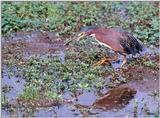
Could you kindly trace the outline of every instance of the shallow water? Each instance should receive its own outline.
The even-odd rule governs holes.
[[[7,73],[8,71],[7,70],[3,70],[1,84],[2,86],[2,91],[3,89],[3,88],[8,87],[12,88],[7,92],[5,94],[8,98],[9,101],[16,99],[16,98],[19,94],[23,92],[24,87],[25,83],[25,80],[19,77],[12,77],[10,78]]]
[[[134,117],[146,117],[146,115],[153,117],[160,107],[159,104],[159,100],[156,94],[158,94],[159,90],[159,79],[158,72],[153,72],[145,68],[140,66],[138,67],[131,67],[123,74],[129,75],[129,82],[120,84],[119,87],[127,87],[136,91],[136,93],[132,98],[128,99],[128,104],[123,105],[123,107],[116,109],[111,108],[106,110],[107,109],[99,109],[93,106],[96,100],[106,95],[103,94],[109,92],[109,88],[104,88],[102,94],[100,95],[91,91],[85,91],[80,95],[78,96],[77,101],[75,100],[71,103],[65,103],[60,105],[47,108],[43,107],[44,108],[37,108],[32,114],[33,116],[40,117],[80,117],[84,116],[88,117],[90,116],[105,117],[129,117],[127,116]],[[65,41],[58,40],[53,43],[50,39],[56,37],[52,33],[48,33],[47,36],[38,32],[33,32],[25,35],[20,33],[20,34],[13,35],[11,40],[12,42],[2,43],[4,45],[9,45],[13,43],[13,40],[23,40],[23,44],[25,44],[24,52],[24,56],[27,60],[31,56],[35,54],[40,54],[40,56],[47,56],[49,49],[50,49],[52,56],[58,56],[62,64],[65,62],[65,51],[66,47],[63,45]],[[9,78],[8,74],[7,67],[3,65],[2,88],[6,86],[11,88],[10,91],[4,93],[8,98],[9,103],[15,100],[18,96],[23,90],[25,86],[25,80],[19,77],[15,77]],[[148,58],[155,57],[159,51],[159,49],[152,47],[147,47],[141,54],[142,57]],[[13,114],[9,111],[7,107],[2,109],[2,117],[8,117],[13,116]],[[119,61],[110,63],[116,69],[120,67],[122,61],[122,57],[120,55]],[[22,112],[17,105],[16,111],[14,115],[20,116],[22,117],[25,112]],[[71,93],[66,93],[62,96],[65,98],[72,99]],[[112,75],[109,75],[108,78],[113,79]],[[125,95],[127,94],[130,98],[130,94],[124,93],[121,95]],[[13,53],[16,53],[16,50],[13,49]],[[20,43],[15,41],[14,44]],[[116,70],[118,74],[120,70]],[[115,97],[114,94],[110,97]],[[105,80],[108,82],[108,79]],[[120,94],[122,93],[118,93],[118,95]],[[127,58],[130,59],[130,57]],[[28,115],[31,116],[31,114]],[[128,60],[131,61],[133,60]]]
[[[47,108],[38,108],[33,114],[33,116],[40,117],[49,117],[53,116],[62,117],[66,117],[85,116],[85,112],[86,113],[90,116],[105,117],[128,117],[126,116],[134,117],[136,113],[137,117],[146,117],[147,112],[148,112],[148,116],[153,117],[155,113],[157,113],[159,108],[160,108],[159,104],[159,100],[158,97],[151,96],[156,90],[158,93],[158,89],[159,85],[157,83],[157,79],[155,82],[154,80],[148,81],[142,80],[138,82],[132,81],[126,84],[125,84],[121,86],[126,86],[131,88],[135,88],[133,89],[136,90],[136,94],[135,94],[133,99],[129,100],[129,104],[125,105],[119,109],[112,109],[108,110],[100,109],[93,108],[92,105],[96,100],[100,98],[96,93],[90,92],[85,91],[82,95],[79,96],[77,101],[74,101],[74,103],[68,104],[64,104]],[[16,98],[18,94],[22,92],[24,87],[24,80],[20,78],[12,78],[10,79],[5,76],[2,80],[2,85],[9,85],[13,87],[13,89],[7,93],[4,94],[9,98],[10,102]],[[3,109],[2,112],[2,116],[12,116],[8,109]],[[65,94],[65,98],[71,98],[70,94],[66,95]],[[23,116],[19,110],[19,116]],[[17,83],[16,80],[20,80],[20,83]],[[84,109],[84,112],[80,111]],[[81,106],[82,107],[77,107],[77,106]]]

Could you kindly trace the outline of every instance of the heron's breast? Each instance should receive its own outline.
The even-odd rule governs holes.
[[[97,41],[99,44],[104,46],[110,49],[112,49],[110,45],[109,47],[109,45],[104,43],[97,40]]]
[[[101,45],[103,45],[108,48],[112,49],[110,45],[109,47],[109,45],[98,40],[97,39],[95,34],[91,34],[90,36],[91,36]]]
[[[123,47],[120,45],[119,40],[113,40],[112,38],[112,40],[108,38],[104,38],[104,40],[100,40],[96,39],[96,40],[99,44],[104,46],[115,51],[121,51],[119,52],[123,51]]]

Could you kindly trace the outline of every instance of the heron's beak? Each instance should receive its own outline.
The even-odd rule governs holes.
[[[79,40],[86,36],[88,35],[84,32],[82,32],[79,34],[78,35],[77,41],[81,41]]]

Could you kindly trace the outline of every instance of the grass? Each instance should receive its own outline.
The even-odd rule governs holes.
[[[39,58],[35,56],[27,61],[29,62],[24,66],[20,67],[21,73],[22,75],[29,83],[25,89],[23,95],[22,95],[24,99],[42,99],[45,97],[49,98],[53,98],[62,97],[61,94],[67,92],[72,92],[74,93],[83,90],[94,90],[96,86],[96,88],[101,88],[104,84],[104,80],[101,76],[102,72],[104,72],[98,69],[94,69],[89,66],[89,64],[79,61],[73,62],[72,59],[68,59],[63,65],[59,60],[52,58]],[[47,94],[39,94],[45,92]]]
[[[74,1],[70,2],[2,2],[2,34],[8,34],[19,31],[24,30],[30,30],[39,29],[43,31],[49,30],[50,31],[58,31],[61,35],[66,36],[74,35],[77,31],[78,32],[80,27],[86,25],[97,25],[105,27],[111,27],[120,26],[127,29],[135,34],[140,40],[152,43],[156,43],[158,41],[159,33],[159,16],[158,2],[97,2],[99,1],[93,2],[77,2]]]
[[[54,31],[58,32],[62,36],[66,38],[71,36],[79,32],[79,27],[87,25],[98,25],[104,27],[113,27],[120,26],[125,28],[134,33],[141,41],[155,44],[158,40],[159,34],[159,28],[158,7],[156,6],[157,2],[89,2],[72,2],[2,2],[2,35],[8,35],[12,33],[24,30],[25,31],[38,29],[42,31]],[[93,47],[91,40],[86,40],[85,42],[83,41],[78,44],[75,43],[71,44],[78,48],[78,51],[72,50],[66,52],[66,59],[65,63],[61,63],[60,58],[52,57],[46,57],[32,56],[29,60],[23,60],[23,55],[20,48],[18,54],[7,58],[3,55],[2,59],[3,64],[8,64],[11,69],[11,76],[15,75],[20,76],[25,79],[27,83],[25,88],[23,92],[20,97],[26,100],[31,100],[48,98],[53,99],[58,99],[62,98],[64,93],[67,92],[75,93],[80,91],[87,90],[97,91],[105,86],[106,87],[113,86],[113,82],[109,83],[105,83],[104,75],[111,75],[119,77],[112,67],[108,65],[95,68],[92,67],[92,65],[96,60],[97,52],[106,53],[106,49]],[[145,62],[144,65],[154,68],[156,66],[151,62]],[[3,48],[2,53],[4,55],[7,49]],[[17,71],[12,71],[13,67],[17,68]],[[22,59],[25,63],[20,63]],[[121,82],[116,80],[117,84]]]

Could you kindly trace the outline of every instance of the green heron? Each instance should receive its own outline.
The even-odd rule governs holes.
[[[123,55],[124,59],[121,65],[121,68],[127,61],[127,57],[126,59],[127,54],[129,54],[136,55],[134,54],[138,53],[143,50],[143,47],[141,41],[133,36],[134,35],[121,28],[110,28],[104,29],[106,28],[100,28],[92,26],[86,28],[85,27],[80,29],[81,33],[78,36],[78,41],[83,38],[87,36],[91,36],[96,38],[95,39],[99,44],[103,45],[108,48],[112,49],[115,53],[115,55],[112,61],[114,60],[114,61],[118,59],[118,53],[122,55]],[[103,58],[103,59],[99,61],[94,65],[100,65],[106,63],[106,61],[110,61],[112,59],[108,60],[108,58]]]

